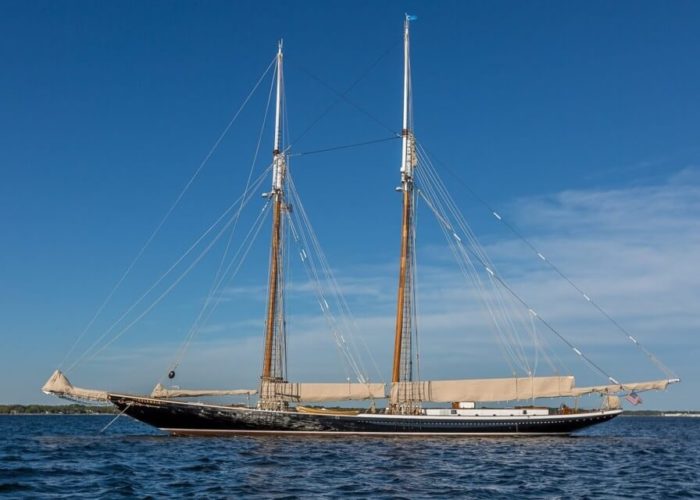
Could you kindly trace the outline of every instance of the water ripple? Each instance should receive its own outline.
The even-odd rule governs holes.
[[[700,419],[664,418],[620,418],[571,438],[551,437],[507,438],[325,438],[293,437],[171,438],[127,418],[121,418],[103,434],[98,433],[110,417],[104,416],[0,416],[0,430],[6,438],[0,445],[0,497],[153,498],[192,496],[212,498],[260,497],[285,499],[309,497],[404,498],[452,497],[473,498],[700,498]]]

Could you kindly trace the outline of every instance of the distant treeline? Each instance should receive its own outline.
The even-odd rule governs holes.
[[[115,406],[89,406],[77,404],[63,405],[16,405],[0,405],[0,415],[3,414],[113,414],[117,412]]]
[[[696,415],[700,414],[700,411],[676,410],[667,410],[663,411],[655,410],[625,410],[623,415],[632,416],[651,416],[674,415]]]

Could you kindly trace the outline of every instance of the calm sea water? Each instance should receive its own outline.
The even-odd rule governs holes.
[[[171,438],[123,416],[103,433],[99,433],[112,416],[46,416],[0,416],[0,496],[23,498],[54,497],[116,498],[129,497],[235,497],[252,496],[286,498],[315,496],[395,497],[530,498],[700,498],[700,419],[623,417],[568,438],[334,438],[287,437]]]

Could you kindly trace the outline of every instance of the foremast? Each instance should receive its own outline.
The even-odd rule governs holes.
[[[269,266],[269,277],[263,365],[261,378],[260,407],[267,409],[279,409],[286,404],[275,398],[274,393],[266,394],[273,382],[284,382],[286,378],[285,367],[285,342],[283,300],[284,279],[283,274],[283,221],[282,212],[286,209],[284,186],[286,171],[286,156],[281,146],[283,63],[282,40],[278,46],[276,76],[276,103],[272,179],[272,190],[267,195],[272,204],[272,233]]]
[[[412,125],[410,69],[410,42],[409,29],[412,16],[406,15],[404,23],[404,68],[401,183],[397,190],[402,193],[402,222],[399,272],[392,379],[392,384],[413,381],[413,361],[412,342],[415,326],[414,275],[415,275],[414,257],[414,179],[413,174],[417,161]],[[420,408],[420,399],[417,395],[404,393],[400,391],[396,400],[392,401],[390,408],[391,413],[413,413]],[[404,384],[407,388],[411,384]]]

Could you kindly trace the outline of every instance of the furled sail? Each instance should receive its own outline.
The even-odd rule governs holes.
[[[61,371],[57,369],[43,386],[42,391],[46,394],[50,394],[71,399],[81,399],[95,401],[108,401],[108,395],[106,391],[79,388],[72,385],[67,378]]]
[[[573,376],[551,376],[549,377],[537,377],[482,379],[444,380],[394,383],[392,389],[391,398],[392,402],[410,400],[437,402],[464,401],[485,402],[507,401],[554,397],[575,397],[593,393],[612,395],[623,392],[657,390],[665,390],[670,383],[676,383],[678,379],[648,381],[575,388]]]
[[[156,398],[198,397],[203,396],[221,396],[244,395],[253,395],[257,393],[257,390],[247,389],[219,390],[201,390],[179,389],[167,389],[160,384],[157,384],[151,393],[151,397]]]
[[[574,376],[550,376],[542,377],[505,378],[481,379],[444,380],[393,383],[391,394],[392,402],[409,399],[434,402],[469,401],[484,402],[523,400],[535,398],[564,396],[570,394],[574,386]]]
[[[278,382],[262,382],[261,397],[268,399],[275,400],[317,402],[353,400],[381,399],[386,398],[385,384],[381,383],[300,383]]]
[[[586,387],[576,388],[572,389],[570,396],[578,396],[593,393],[600,393],[613,394],[621,392],[633,391],[638,392],[652,390],[665,390],[668,385],[676,381],[673,379],[669,380],[665,380],[648,381],[606,385]]]

